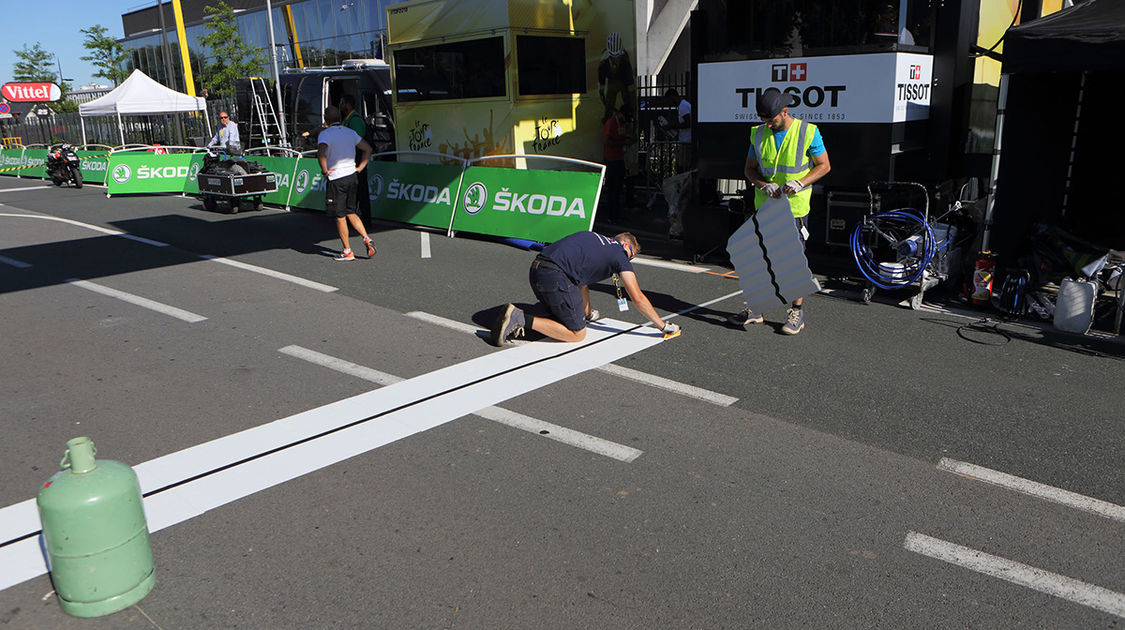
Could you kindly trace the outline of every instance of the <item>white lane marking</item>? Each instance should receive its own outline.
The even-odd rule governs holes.
[[[613,364],[608,364],[596,369],[604,372],[707,402],[728,407],[738,400],[737,398],[636,370]],[[476,335],[487,330],[475,326],[420,311],[412,311],[404,314],[407,316],[461,332]],[[666,321],[679,315],[740,295],[742,291],[737,291],[705,303],[665,317]],[[517,342],[513,345],[519,345],[526,342]]]
[[[474,412],[480,417],[545,437],[562,443],[626,462],[631,462],[641,455],[643,451],[583,433],[558,425],[495,406],[491,406]],[[279,352],[343,373],[384,386],[405,380],[399,377],[299,346],[291,345],[280,349]]]
[[[0,192],[16,192],[21,191],[40,190],[50,188],[53,186],[45,185],[36,186],[13,188],[0,188]]]
[[[630,261],[634,264],[639,264],[645,266],[656,267],[686,272],[695,274],[709,272],[711,269],[704,267],[671,262],[658,259],[655,259],[639,256]]]
[[[905,549],[1051,595],[1121,617],[1125,617],[1125,595],[1094,585],[980,551],[914,532],[908,532],[903,544]]]
[[[6,213],[0,213],[0,216],[23,218],[30,218],[54,221],[70,224],[105,234],[117,236],[159,247],[166,247],[168,244],[136,236],[119,231],[105,228],[69,219],[47,215]]]
[[[1092,513],[1121,522],[1125,522],[1125,507],[1065,490],[976,465],[947,458],[942,458],[936,468],[1010,489],[1046,500],[1056,502],[1080,510]]]
[[[471,324],[468,324],[420,311],[412,311],[403,314],[409,317],[447,328],[460,332],[476,335],[481,332],[487,332],[487,330]]]
[[[0,256],[0,262],[17,268],[24,269],[30,268],[33,266],[28,263],[4,256]]]
[[[714,404],[721,406],[729,406],[737,402],[738,398],[733,397],[690,385],[614,364],[608,364],[597,369],[604,372],[641,383]]]
[[[204,254],[198,254],[199,258],[224,264],[234,267],[296,284],[324,292],[335,292],[338,288],[277,271],[225,258]],[[116,236],[158,247],[168,247],[167,243],[157,241],[68,219],[46,215],[26,214],[0,213],[0,216],[30,218],[57,221],[82,227],[102,233]]]
[[[631,323],[602,320],[605,325],[591,331],[586,340],[577,344],[530,344],[487,355],[166,455],[135,466],[144,498],[145,510],[150,532],[155,532],[241,498],[456,419],[470,413],[662,343],[662,334],[649,330],[634,330]],[[41,526],[33,498],[0,510],[0,567],[0,591],[47,572],[37,533]]]
[[[69,284],[111,297],[176,318],[189,323],[194,323],[205,321],[206,317],[181,309],[129,293],[87,281],[72,278],[65,281]]]
[[[333,292],[338,290],[338,288],[282,272],[226,258],[203,254],[198,256],[202,259],[219,263],[244,270],[264,275],[324,292]]]
[[[426,259],[431,258],[431,251],[430,236],[429,232],[422,231],[424,232],[420,232],[420,236],[421,258]]]

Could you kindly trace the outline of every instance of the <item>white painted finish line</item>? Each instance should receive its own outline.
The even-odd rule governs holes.
[[[111,297],[176,318],[189,323],[194,323],[205,321],[206,317],[194,313],[126,292],[90,282],[72,278],[65,281],[69,284]]]
[[[1125,523],[1125,507],[1004,473],[976,465],[943,457],[936,468],[1000,486],[1026,494]]]
[[[635,330],[633,324],[603,320],[606,325],[592,330],[585,341],[575,344],[530,344],[487,355],[150,460],[134,467],[140,482],[150,532],[156,532],[252,494],[441,425],[473,412],[662,343],[662,335],[652,330]],[[0,591],[47,572],[47,568],[39,544],[39,522],[34,498],[0,509]]]
[[[595,369],[603,372],[661,389],[721,406],[729,406],[738,400],[737,398],[636,370],[612,364],[608,364]],[[467,324],[420,311],[405,312],[406,316],[461,332],[481,336],[480,333],[488,331],[471,324]],[[512,345],[518,345],[527,342],[517,341]],[[737,294],[732,294],[720,299],[726,299]],[[673,315],[664,318],[670,319]]]
[[[39,190],[43,189],[52,188],[52,186],[44,185],[35,186],[12,188],[0,188],[0,192],[14,192],[35,190]]]
[[[1094,585],[1017,562],[915,532],[908,532],[903,544],[905,549],[1044,593],[1086,606],[1120,617],[1125,617],[1125,595]]]
[[[640,456],[643,451],[495,406],[491,406],[475,411],[477,416],[569,445],[628,463]],[[280,348],[281,353],[374,383],[385,386],[402,381],[402,378],[295,345]]]

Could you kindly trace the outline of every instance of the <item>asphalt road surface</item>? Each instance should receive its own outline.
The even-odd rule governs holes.
[[[612,283],[590,288],[595,305],[606,317],[579,346],[534,340],[498,349],[487,345],[484,332],[503,303],[529,304],[528,252],[484,239],[377,225],[375,260],[334,262],[335,230],[321,214],[270,209],[236,216],[208,212],[192,197],[105,197],[103,188],[55,189],[35,180],[0,177],[0,628],[390,628],[1111,628],[1125,623],[1125,440],[1122,419],[1125,347],[1119,339],[1062,334],[1027,322],[971,327],[982,315],[936,306],[914,311],[887,300],[865,305],[844,285],[807,298],[805,332],[781,335],[784,308],[744,331],[724,322],[741,304],[727,269],[644,255],[636,262],[641,285],[659,311],[684,327],[682,336],[664,341],[635,310],[617,313]],[[156,588],[138,604],[106,617],[83,621],[61,613],[40,553],[34,494],[57,470],[68,438],[90,436],[100,457],[134,465],[141,480],[157,571]]]

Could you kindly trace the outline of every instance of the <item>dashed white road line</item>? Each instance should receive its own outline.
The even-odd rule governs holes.
[[[420,234],[420,238],[421,258],[426,259],[431,258],[431,249],[430,236],[429,232],[423,231]]]
[[[72,278],[65,281],[69,284],[111,297],[191,323],[206,321],[206,317],[146,298],[91,282]]]
[[[936,468],[1003,487],[1026,494],[1125,523],[1125,507],[1065,490],[976,465],[947,458],[942,458]]]
[[[0,188],[0,193],[9,192],[14,192],[35,190],[39,190],[43,189],[52,188],[52,186],[46,185],[41,185],[39,186],[35,186],[12,188]]]
[[[21,269],[26,269],[32,267],[32,265],[28,263],[4,256],[0,256],[0,263],[7,264],[7,265]]]
[[[480,417],[535,434],[569,445],[625,462],[631,462],[641,455],[643,451],[495,406],[490,406],[474,412]],[[280,348],[279,352],[297,358],[380,385],[391,385],[405,379],[296,345]]]
[[[600,371],[710,403],[722,406],[729,406],[738,400],[737,398],[636,370],[612,364],[606,364],[595,369]],[[480,334],[487,331],[474,325],[460,322],[420,311],[412,311],[404,314],[409,317],[461,332],[480,336]],[[714,301],[720,301],[741,293],[737,292]],[[664,319],[669,319],[676,315],[670,315]]]
[[[223,264],[288,282],[323,292],[334,292],[339,288],[282,272],[226,258],[203,254],[198,254],[199,258]],[[62,222],[74,225],[105,234],[116,236],[157,247],[167,247],[169,244],[73,220],[48,215],[30,214],[0,213],[0,216],[30,218]]]
[[[210,255],[199,255],[202,259],[227,265],[233,267],[271,277],[323,292],[333,292],[338,290],[338,288],[282,272],[222,257],[218,257]]]
[[[1032,589],[1120,617],[1125,617],[1125,595],[1094,585],[1014,561],[915,532],[909,532],[903,543],[904,549]]]
[[[60,222],[77,226],[105,234],[118,236],[157,247],[166,247],[168,244],[157,241],[136,236],[119,231],[105,228],[69,219],[49,215],[37,214],[0,213],[0,216],[23,218],[30,218]],[[6,204],[0,204],[1,207]]]
[[[737,402],[738,398],[719,393],[629,368],[612,364],[608,364],[597,369],[600,371],[693,398],[721,406],[729,406]]]

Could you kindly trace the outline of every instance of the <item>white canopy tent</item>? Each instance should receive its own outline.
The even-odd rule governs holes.
[[[106,95],[78,106],[81,118],[93,116],[113,115],[117,117],[122,144],[125,144],[123,128],[121,115],[141,115],[183,112],[202,112],[206,123],[208,137],[211,133],[210,122],[206,114],[206,102],[204,98],[190,96],[171,89],[157,82],[138,69],[117,87]],[[83,144],[86,144],[86,133],[84,121],[82,121]]]

